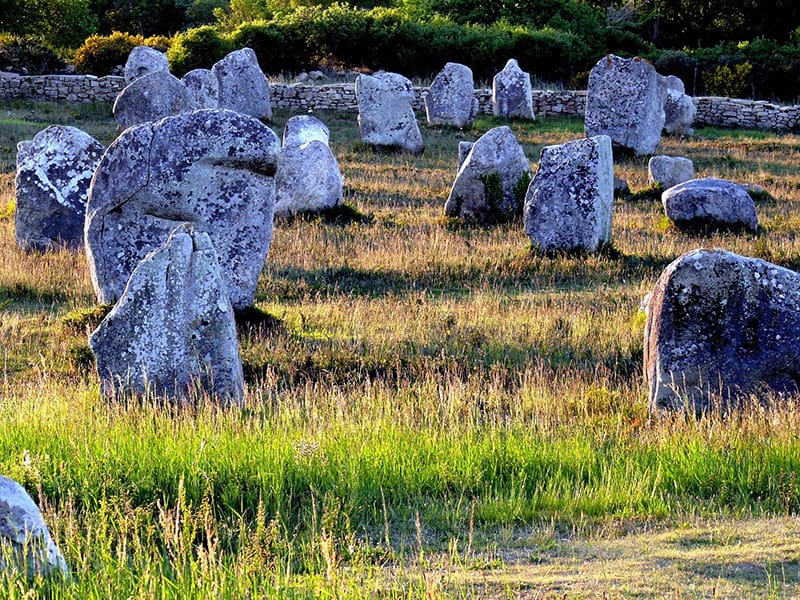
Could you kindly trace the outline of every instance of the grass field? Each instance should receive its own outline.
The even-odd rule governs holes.
[[[486,228],[465,227],[444,218],[443,208],[456,168],[458,139],[473,139],[500,122],[481,117],[469,133],[423,128],[427,151],[420,157],[376,153],[360,143],[354,115],[323,114],[344,176],[346,201],[354,210],[329,219],[279,221],[257,294],[257,307],[272,317],[242,324],[240,342],[248,388],[246,408],[222,410],[207,400],[195,408],[162,407],[155,402],[107,403],[101,400],[86,337],[98,316],[83,254],[23,254],[14,243],[13,192],[15,145],[51,123],[75,124],[108,144],[116,129],[106,106],[63,106],[3,101],[0,105],[0,353],[3,400],[0,404],[0,472],[21,481],[37,500],[73,572],[70,581],[26,581],[12,574],[0,575],[0,596],[11,598],[362,598],[484,597],[787,598],[800,596],[800,404],[790,399],[770,408],[756,406],[733,417],[649,416],[642,371],[643,319],[639,305],[665,266],[683,252],[699,247],[718,247],[800,268],[800,136],[748,131],[698,130],[692,139],[664,138],[660,151],[693,158],[698,176],[712,175],[762,185],[769,194],[756,202],[762,230],[758,235],[691,237],[671,230],[647,185],[646,158],[620,158],[616,174],[628,180],[637,198],[615,201],[612,248],[596,256],[545,256],[532,252],[520,222]],[[583,122],[566,118],[510,124],[534,164],[542,146],[581,137]],[[279,133],[290,114],[278,111],[272,127]]]

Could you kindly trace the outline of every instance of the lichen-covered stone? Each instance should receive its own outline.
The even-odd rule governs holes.
[[[703,178],[689,180],[669,188],[662,193],[662,201],[667,218],[679,229],[690,231],[709,229],[745,229],[755,232],[758,228],[758,221],[753,199],[742,186],[736,183],[715,178]]]
[[[219,108],[227,109],[252,116],[261,119],[268,120],[272,119],[272,111],[269,84],[259,65],[255,52],[250,48],[243,48],[230,53],[212,66],[212,72],[216,75],[219,85]]]
[[[121,131],[138,124],[156,121],[168,116],[189,112],[198,108],[194,99],[185,86],[175,77],[168,72],[156,71],[135,80],[124,88],[117,97],[113,107],[113,114],[118,126],[118,130]]]
[[[564,250],[568,251],[583,250],[594,252],[611,240],[611,232],[614,186],[612,146],[609,136],[597,136],[543,148],[537,172],[527,191],[524,209],[525,230],[535,247],[547,251]]]
[[[32,141],[19,142],[18,147],[15,186],[16,209],[15,214],[15,229],[17,245],[25,249],[46,250],[64,245],[71,247],[80,247],[83,243],[83,232],[89,184],[105,147],[86,133],[73,127],[54,125],[39,132]]]
[[[442,125],[456,127],[461,129],[471,127],[478,110],[478,103],[474,95],[474,84],[472,71],[466,66],[458,63],[448,62],[432,83],[424,100],[427,119],[429,125]]]
[[[521,70],[516,59],[508,60],[503,70],[496,74],[493,79],[492,100],[493,114],[498,117],[508,119],[514,118],[531,119],[535,118],[532,101],[532,89],[530,79],[530,74]]]
[[[413,108],[413,87],[410,81],[398,74],[382,73],[375,76],[360,75],[356,81],[355,88],[359,111],[358,120],[362,141],[378,148],[397,148],[419,155],[425,148]]]
[[[644,347],[644,367],[648,384],[651,410],[692,408],[697,411],[704,411],[720,403],[722,408],[730,408],[741,398],[764,391],[798,393],[800,387],[800,274],[759,259],[744,257],[726,251],[701,249],[690,252],[678,258],[666,268],[658,280],[648,303]]]
[[[22,486],[14,480],[0,475],[0,570],[5,571],[15,570],[20,571],[24,569],[27,577],[32,578],[38,575],[45,576],[54,574],[68,576],[68,568],[65,559],[53,540],[40,510]]]
[[[283,148],[275,179],[276,183],[276,196],[275,215],[283,217],[301,212],[315,212],[332,208],[342,203],[343,193],[343,180],[335,157],[326,144],[316,139],[299,146],[291,145]]]
[[[485,223],[502,220],[521,212],[526,185],[530,180],[531,171],[528,160],[522,148],[509,127],[501,126],[490,130],[478,139],[472,146],[466,158],[459,169],[445,205],[446,216],[457,217],[469,222]]]
[[[188,399],[195,395],[207,394],[226,403],[240,403],[243,398],[243,376],[232,306],[228,298],[214,247],[208,235],[186,224],[177,226],[162,247],[147,255],[135,268],[119,301],[90,337],[90,346],[95,355],[103,396],[110,397],[149,393],[174,399]]]
[[[631,150],[638,155],[653,154],[659,145],[665,121],[664,105],[667,91],[661,77],[649,62],[640,58],[624,59],[612,54],[601,59],[590,71],[585,119],[586,136],[608,135],[614,144]]]
[[[137,46],[132,49],[127,59],[124,69],[124,80],[126,85],[128,85],[137,79],[154,72],[169,72],[169,65],[168,60],[165,54],[153,48],[145,46]]]
[[[692,136],[693,132],[692,125],[696,115],[697,109],[692,98],[685,93],[685,87],[683,82],[680,78],[671,75],[664,78],[663,82],[667,89],[667,93],[664,105],[665,119],[664,132]]]
[[[250,306],[271,240],[275,190],[274,177],[280,151],[279,141],[274,132],[255,118],[225,110],[200,110],[126,130],[108,149],[101,162],[90,189],[86,225],[86,251],[98,302],[109,303],[120,297],[132,271],[144,256],[162,245],[175,226],[183,222],[192,222],[197,230],[207,232],[215,246],[230,299],[236,310]]]
[[[194,69],[185,74],[180,80],[187,89],[194,100],[198,108],[219,108],[219,82],[216,75],[210,69]]]
[[[283,147],[300,146],[314,140],[319,141],[329,147],[330,131],[326,124],[317,118],[310,115],[298,115],[290,118],[286,123],[283,135]]]
[[[475,142],[467,141],[460,141],[458,147],[458,168],[460,169],[464,162],[468,156]]]
[[[692,160],[684,157],[660,155],[649,158],[648,166],[648,178],[650,184],[656,184],[666,189],[694,178],[694,166]]]

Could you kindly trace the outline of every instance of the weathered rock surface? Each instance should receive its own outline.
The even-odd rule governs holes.
[[[219,104],[219,82],[215,74],[210,69],[195,69],[186,73],[180,80],[187,89],[194,100],[198,108],[218,108]]]
[[[216,248],[231,303],[237,310],[250,306],[271,240],[275,189],[274,178],[280,151],[279,141],[274,132],[255,118],[225,110],[200,110],[127,130],[110,146],[102,160],[90,189],[85,236],[88,261],[97,299],[102,303],[110,303],[120,297],[134,268],[150,252],[161,246],[175,226],[183,222],[192,222],[197,230],[207,232]]]
[[[755,232],[759,228],[754,201],[741,185],[732,182],[714,178],[701,178],[683,182],[662,192],[662,201],[666,216],[677,228],[689,231],[709,229],[745,229]]]
[[[530,180],[531,172],[528,160],[522,148],[509,127],[501,126],[490,130],[478,139],[472,146],[465,160],[460,166],[445,206],[445,212],[448,216],[461,218],[465,221],[483,223],[505,219],[521,211],[526,186]]]
[[[644,366],[650,393],[650,410],[691,408],[703,412],[721,402],[722,408],[729,408],[746,395],[766,391],[796,393],[800,386],[800,274],[759,259],[743,257],[726,251],[700,249],[683,255],[668,266],[658,280],[648,305],[644,349]]]
[[[265,76],[259,65],[255,52],[250,48],[244,48],[232,52],[212,66],[212,71],[217,77],[219,85],[218,107],[249,115],[261,119],[268,120],[272,118],[272,112],[269,85]]]
[[[516,59],[511,58],[502,70],[493,77],[493,89],[492,94],[493,114],[498,117],[509,119],[513,118],[528,119],[535,119],[532,101],[532,89],[530,79],[530,74],[521,70]]]
[[[664,132],[692,136],[693,132],[692,125],[696,115],[697,109],[692,98],[685,93],[685,87],[683,82],[680,78],[671,75],[664,78],[664,84],[668,90],[664,105],[665,117]]]
[[[666,189],[694,178],[694,166],[692,160],[684,157],[678,157],[672,156],[661,155],[651,157],[648,163],[648,176],[650,184],[657,184]]]
[[[472,71],[469,67],[458,63],[448,62],[432,83],[424,100],[428,124],[450,126],[460,128],[471,127],[478,110],[478,102],[474,95],[474,83]]]
[[[15,186],[16,207],[15,214],[15,229],[17,245],[25,249],[45,250],[59,246],[80,247],[83,243],[83,232],[89,184],[105,147],[86,133],[74,127],[54,125],[39,132],[32,141],[19,142],[18,147]]]
[[[546,251],[564,250],[570,251],[579,249],[594,252],[611,240],[612,213],[614,189],[613,162],[611,139],[607,136],[597,136],[543,148],[537,172],[527,191],[524,209],[525,230],[534,246]]]
[[[119,93],[113,106],[113,114],[118,126],[118,130],[121,131],[138,124],[156,121],[168,116],[175,115],[195,110],[198,106],[187,88],[175,77],[167,72],[157,71],[136,79]]]
[[[460,169],[464,162],[468,156],[475,142],[465,141],[460,141],[458,148],[458,168]]]
[[[311,212],[329,209],[341,204],[343,195],[343,180],[335,157],[326,144],[318,140],[312,140],[300,146],[287,146],[283,149],[275,178],[276,186],[276,194],[275,215],[283,217],[301,212]]]
[[[0,475],[0,551],[0,567],[3,571],[27,569],[26,575],[30,578],[40,575],[60,574],[68,577],[68,569],[65,559],[53,540],[38,507],[21,485],[15,481]]]
[[[90,337],[89,341],[96,358],[103,394],[108,397],[150,393],[175,399],[187,399],[205,393],[229,403],[240,403],[243,398],[243,376],[232,306],[228,298],[214,247],[208,235],[187,224],[178,226],[169,237],[165,245],[146,256],[135,268],[119,301]]]
[[[330,130],[322,121],[315,117],[310,115],[298,115],[290,118],[286,123],[283,135],[283,147],[300,146],[314,140],[319,141],[329,147],[330,134]]]
[[[425,148],[413,109],[413,87],[410,81],[398,74],[380,73],[375,76],[360,75],[356,81],[355,88],[359,111],[358,120],[362,141],[378,148],[398,148],[419,155]]]
[[[652,65],[642,58],[623,59],[612,54],[601,59],[590,71],[585,119],[586,136],[608,135],[614,144],[631,150],[638,155],[653,154],[660,143],[661,134],[665,121],[664,105],[666,96],[666,87]]]
[[[126,85],[128,85],[137,79],[153,72],[169,72],[169,66],[166,54],[155,49],[145,46],[137,46],[132,49],[127,59],[124,69],[124,80]]]

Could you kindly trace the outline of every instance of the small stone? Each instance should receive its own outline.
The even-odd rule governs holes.
[[[689,158],[661,155],[651,157],[648,163],[648,176],[650,185],[656,184],[666,189],[694,178],[694,168],[693,163]]]
[[[707,229],[746,229],[753,232],[758,230],[758,222],[753,199],[740,185],[729,181],[713,178],[687,180],[662,192],[662,200],[667,218],[678,228],[690,232]]]

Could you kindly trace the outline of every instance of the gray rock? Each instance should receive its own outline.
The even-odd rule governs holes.
[[[413,109],[413,87],[410,81],[400,75],[389,73],[381,73],[374,76],[360,75],[356,81],[355,89],[359,112],[358,121],[362,141],[378,148],[397,148],[419,155],[424,149],[424,144]]]
[[[661,155],[651,157],[648,163],[648,176],[650,184],[657,184],[666,189],[694,178],[694,168],[693,163],[689,158]]]
[[[186,224],[177,226],[162,247],[147,255],[135,268],[119,301],[88,339],[95,356],[103,395],[112,398],[131,394],[147,394],[174,399],[190,399],[206,393],[227,403],[242,403],[244,385],[233,311],[220,270],[216,252],[208,235]]]
[[[713,178],[689,180],[665,190],[662,194],[662,201],[667,218],[679,229],[690,231],[701,229],[745,229],[755,232],[759,227],[753,199],[740,185],[729,181]]]
[[[276,185],[276,194],[275,215],[281,217],[295,214],[299,212],[314,212],[332,208],[342,203],[343,194],[343,180],[335,157],[327,145],[318,140],[313,140],[299,146],[295,145],[283,147],[275,179]]]
[[[570,251],[579,249],[594,252],[611,240],[613,197],[613,160],[611,142],[609,136],[597,136],[543,148],[537,172],[527,191],[524,209],[525,230],[534,246],[546,251],[565,250]]]
[[[644,364],[651,410],[690,408],[700,412],[721,404],[721,408],[730,408],[744,396],[765,391],[797,393],[800,386],[800,274],[759,259],[743,257],[726,251],[700,249],[681,256],[667,267],[658,280],[648,305],[644,349]]]
[[[83,232],[89,184],[104,150],[102,145],[86,133],[74,127],[54,125],[39,132],[32,141],[19,142],[18,147],[15,187],[16,206],[15,217],[16,242],[23,249],[46,250],[62,246],[79,247],[83,245]]]
[[[98,302],[109,303],[119,298],[134,268],[150,252],[161,246],[175,226],[183,222],[192,222],[197,230],[207,232],[216,248],[231,303],[237,310],[250,306],[271,240],[275,189],[274,177],[281,147],[275,133],[255,118],[225,110],[200,110],[127,130],[107,149],[90,188],[85,235],[88,261]]]
[[[459,169],[445,206],[446,216],[458,217],[466,221],[482,223],[505,219],[521,211],[525,190],[530,179],[531,173],[529,162],[522,148],[509,127],[504,126],[490,129],[474,143],[468,155]]]
[[[629,184],[627,180],[614,176],[613,181],[613,192],[615,196],[629,194],[630,190]]]
[[[124,68],[124,80],[126,85],[128,85],[137,79],[154,72],[169,72],[169,63],[166,54],[155,49],[145,46],[137,46],[131,50]]]
[[[460,141],[458,148],[458,168],[460,169],[470,152],[475,142],[465,141]]]
[[[672,133],[690,136],[694,134],[692,125],[696,115],[697,109],[692,98],[685,93],[685,88],[681,79],[672,75],[664,78],[664,84],[667,89],[667,93],[664,105],[665,118],[664,131],[667,133]]]
[[[198,108],[217,108],[219,104],[219,83],[215,74],[210,69],[195,69],[185,74],[180,80],[187,89],[194,100]]]
[[[118,126],[118,130],[121,131],[138,124],[156,121],[168,116],[175,115],[195,110],[198,106],[187,88],[175,77],[167,72],[157,71],[136,79],[118,94],[113,107],[113,114]]]
[[[509,119],[513,118],[528,119],[535,119],[532,101],[532,89],[530,79],[530,74],[521,70],[516,59],[511,58],[502,70],[493,77],[493,90],[492,94],[493,114],[498,117]]]
[[[283,146],[285,147],[302,145],[313,140],[317,140],[329,147],[330,130],[322,121],[315,117],[310,115],[298,115],[290,118],[286,123],[283,135]]]
[[[319,81],[325,78],[325,76],[323,72],[318,70],[313,70],[308,73],[309,78],[315,81]]]
[[[272,113],[269,84],[259,65],[255,52],[249,48],[244,48],[230,53],[220,61],[213,65],[212,70],[217,77],[219,85],[219,108],[228,109],[262,119],[268,120],[272,118]]]
[[[67,564],[62,554],[54,542],[40,510],[22,486],[14,480],[0,475],[0,568],[4,571],[25,569],[27,578],[32,578],[38,575],[47,576],[52,574],[65,576],[69,575]]]
[[[654,153],[659,144],[665,121],[664,105],[666,96],[666,88],[652,65],[642,58],[623,59],[612,54],[601,59],[590,71],[585,119],[586,136],[609,135],[613,143],[641,155]]]
[[[478,110],[478,102],[474,95],[474,84],[472,71],[463,64],[448,62],[432,83],[424,100],[427,119],[429,125],[442,125],[460,128],[471,127]]]

